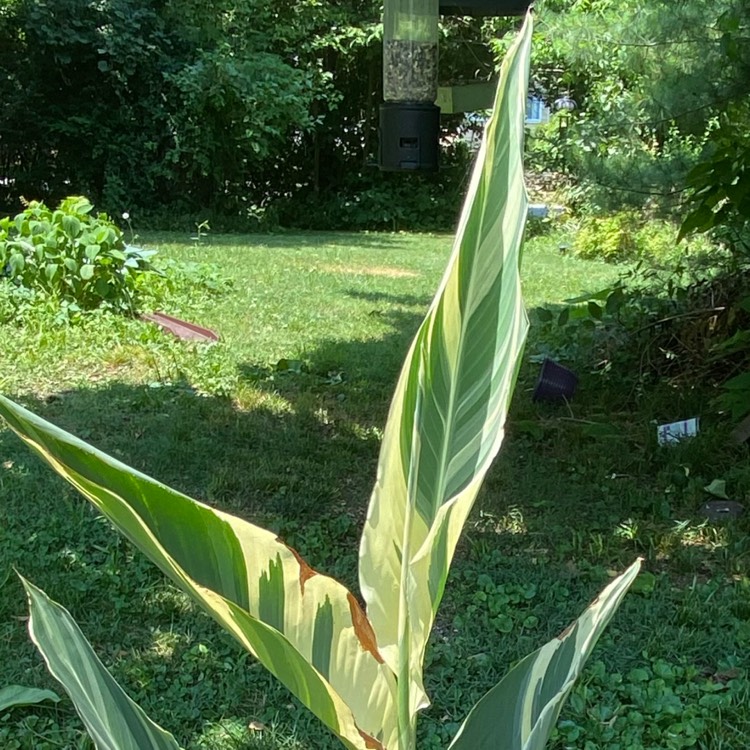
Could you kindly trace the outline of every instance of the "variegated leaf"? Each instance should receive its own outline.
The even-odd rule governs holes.
[[[382,655],[399,677],[402,743],[408,743],[417,709],[427,704],[421,677],[424,650],[442,594],[456,543],[484,477],[501,444],[505,419],[527,328],[519,277],[520,253],[528,203],[523,180],[523,136],[532,23],[530,17],[503,62],[494,109],[474,171],[448,269],[405,362],[390,411],[360,551],[360,583]],[[407,727],[403,716],[407,699],[411,728]]]
[[[30,613],[29,630],[32,639],[46,661],[49,671],[64,686],[98,750],[180,750],[174,737],[150,720],[138,705],[129,698],[103,665],[67,610],[52,600],[40,589],[22,578],[29,600]]]
[[[592,603],[582,616],[557,638],[523,659],[493,688],[472,709],[448,750],[544,750],[564,702],[601,634],[638,574],[641,561],[636,561],[627,571],[607,586]]]
[[[1,396],[0,413],[16,433],[91,501],[113,524],[255,656],[352,749],[396,747],[397,716],[395,704],[396,684],[394,675],[380,655],[371,626],[354,596],[335,580],[317,573],[271,532],[200,503],[124,465]]]

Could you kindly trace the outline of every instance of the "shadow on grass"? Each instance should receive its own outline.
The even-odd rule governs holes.
[[[403,358],[423,314],[387,305],[425,306],[422,297],[351,291],[354,296],[386,305],[370,312],[383,317],[391,332],[376,341],[325,341],[308,353],[303,372],[277,372],[248,363],[240,364],[241,392],[236,400],[199,395],[187,381],[155,387],[112,382],[102,387],[60,393],[44,401],[25,401],[35,412],[138,469],[204,501],[268,524],[289,517],[304,523],[344,514],[361,523],[375,474],[380,435]],[[750,472],[735,467],[747,451],[743,447],[729,453],[714,432],[699,437],[694,443],[670,450],[657,447],[649,410],[662,422],[701,412],[694,396],[667,391],[651,394],[652,404],[637,403],[601,378],[582,371],[578,394],[570,405],[531,404],[531,393],[539,365],[527,361],[523,364],[513,403],[505,445],[481,495],[473,533],[511,549],[561,560],[588,558],[610,567],[639,554],[662,561],[679,559],[682,573],[745,572],[747,555],[734,535],[750,531],[746,519],[716,532],[717,541],[710,543],[700,529],[698,509],[707,498],[702,488],[718,477],[742,487],[750,481]],[[0,433],[0,456],[13,453],[8,432]],[[718,537],[725,537],[739,555],[728,553]],[[689,521],[679,536],[673,533],[676,522]],[[30,470],[21,478],[31,482]]]
[[[353,298],[376,303],[382,303],[395,304],[407,306],[418,306],[426,309],[432,298],[428,296],[421,296],[409,294],[396,294],[374,291],[349,290],[345,294]],[[418,316],[420,321],[422,316]]]
[[[232,247],[247,245],[252,248],[309,249],[325,246],[331,246],[345,248],[365,248],[373,251],[413,247],[414,243],[408,239],[415,234],[406,235],[362,232],[280,232],[276,234],[260,233],[256,234],[236,233],[209,233],[202,238],[200,243],[195,242],[196,246],[201,248],[213,246]],[[145,231],[141,240],[143,244],[155,243],[160,244],[179,243],[184,244],[191,233]]]
[[[113,382],[103,387],[64,392],[44,401],[24,400],[33,411],[132,466],[192,496],[265,525],[303,524],[344,516],[360,527],[375,474],[380,436],[403,357],[423,315],[388,307],[371,313],[384,316],[392,332],[375,341],[325,341],[307,355],[306,372],[277,372],[246,363],[240,364],[241,392],[237,400],[198,395],[188,381],[153,387]],[[625,564],[637,555],[644,555],[656,570],[680,575],[747,574],[750,546],[743,543],[750,526],[746,519],[718,529],[706,529],[698,510],[706,498],[703,487],[721,477],[746,485],[749,472],[727,467],[727,451],[711,433],[672,451],[659,448],[648,415],[594,376],[581,372],[581,388],[571,405],[531,404],[531,393],[539,365],[526,361],[522,368],[508,425],[508,438],[482,492],[462,549],[473,543],[576,566],[579,561],[609,567]],[[0,433],[0,456],[9,455],[14,468],[5,471],[0,494],[33,497],[36,470],[27,470],[8,431]],[[402,295],[350,292],[374,301],[412,306],[425,300]],[[700,405],[667,392],[660,417]],[[311,563],[324,567],[336,558],[313,551]],[[736,465],[746,449],[739,447],[733,460]],[[297,543],[306,546],[303,533]]]

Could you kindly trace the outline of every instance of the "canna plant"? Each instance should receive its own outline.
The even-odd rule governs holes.
[[[191,499],[117,461],[0,396],[0,412],[13,430],[69,481],[127,537],[295,694],[351,750],[414,750],[417,713],[429,704],[421,676],[425,652],[459,535],[485,475],[498,450],[527,327],[520,289],[519,262],[527,207],[522,168],[524,117],[532,27],[529,17],[502,65],[495,106],[476,165],[449,264],[434,300],[406,358],[391,407],[360,550],[360,585],[366,608],[340,583],[319,573],[273,533]],[[568,630],[521,661],[472,708],[450,747],[456,750],[537,750],[543,748],[585,659],[638,572],[638,561],[609,585]],[[111,678],[68,613],[30,583],[24,581],[30,602],[30,633],[52,672],[69,694],[99,750],[177,748],[174,738],[151,722]]]

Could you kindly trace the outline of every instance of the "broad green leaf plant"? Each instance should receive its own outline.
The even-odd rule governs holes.
[[[425,651],[458,539],[483,479],[499,447],[527,327],[520,287],[519,263],[527,206],[522,167],[524,119],[532,25],[529,17],[502,65],[495,106],[476,165],[449,264],[435,298],[407,356],[391,407],[360,550],[360,583],[366,610],[346,587],[315,570],[275,534],[189,498],[111,458],[0,396],[0,412],[14,431],[95,505],[120,531],[296,695],[351,750],[414,750],[417,713],[430,703],[421,677]],[[536,750],[544,747],[562,705],[595,642],[637,574],[639,563],[611,583],[573,626],[521,662],[469,712],[450,748],[457,750]],[[53,674],[68,692],[98,749],[177,748],[174,739],[147,719],[108,674],[67,612],[26,581],[31,610],[30,633]]]
[[[8,275],[8,283],[29,293],[59,300],[71,312],[102,307],[125,313],[134,313],[136,303],[138,277],[153,270],[150,259],[156,253],[126,244],[124,234],[105,213],[95,214],[89,200],[82,196],[71,196],[64,199],[54,211],[41,202],[31,201],[18,216],[0,218],[0,277]]]

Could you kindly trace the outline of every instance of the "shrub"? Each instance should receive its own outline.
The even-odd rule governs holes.
[[[465,180],[451,171],[434,175],[409,175],[382,173],[372,170],[347,175],[336,191],[312,192],[279,200],[276,206],[280,223],[284,226],[297,229],[362,231],[452,231],[465,189]]]
[[[104,307],[123,312],[133,312],[135,308],[135,290],[138,277],[152,268],[148,260],[155,252],[126,245],[122,231],[103,213],[93,214],[93,206],[86,197],[74,196],[63,200],[54,212],[43,203],[34,201],[13,219],[9,217],[0,220],[0,266],[12,284],[45,297],[51,297],[84,310]]]
[[[600,259],[610,262],[632,259],[637,255],[637,244],[636,240],[637,224],[636,214],[629,212],[619,212],[609,216],[601,217],[587,217],[582,222],[575,241],[576,252],[580,257],[588,259]]]
[[[704,238],[694,238],[688,243],[678,241],[678,227],[669,221],[656,219],[644,219],[638,212],[623,211],[606,216],[595,216],[587,217],[582,221],[575,240],[576,253],[583,258],[604,260],[608,262],[616,262],[642,259],[652,265],[663,267],[674,265],[684,253],[686,249],[692,252],[706,252],[712,249],[711,243]]]

